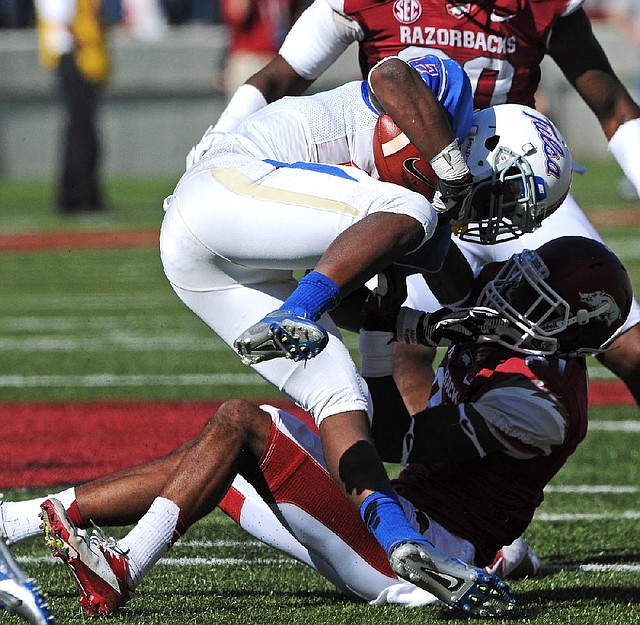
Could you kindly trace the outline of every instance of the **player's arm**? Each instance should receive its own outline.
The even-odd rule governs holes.
[[[369,375],[365,377],[371,392],[375,410],[372,427],[375,444],[383,460],[387,462],[422,463],[435,468],[481,459],[490,454],[499,452],[522,459],[551,454],[552,447],[562,443],[566,432],[567,412],[559,399],[550,393],[543,393],[533,381],[515,373],[511,380],[502,379],[500,385],[473,402],[435,405],[412,415],[408,414],[390,375],[382,376]]]
[[[368,79],[369,84],[381,111],[388,114],[423,156],[431,161],[435,156],[455,140],[445,109],[417,71],[398,57],[389,57],[376,64],[370,72]]]
[[[640,108],[634,101],[613,70],[602,48],[594,35],[589,19],[584,10],[581,9],[558,20],[552,32],[549,43],[549,53],[567,78],[597,117],[609,142],[609,148],[627,176],[640,192]]]
[[[449,305],[458,304],[468,297],[473,281],[473,271],[469,263],[457,246],[452,243],[447,250],[442,267],[437,272],[423,272],[422,276],[430,289],[441,305]]]
[[[472,178],[466,162],[460,150],[457,139],[452,129],[445,109],[416,69],[398,57],[387,57],[376,64],[370,71],[368,81],[374,101],[382,113],[387,113],[415,147],[429,163],[439,180],[432,204],[437,212],[453,219],[459,218],[466,210],[466,202],[471,192]]]
[[[428,408],[414,414],[409,414],[390,371],[392,355],[388,355],[389,371],[381,369],[382,359],[379,354],[384,348],[379,345],[378,358],[372,358],[373,345],[369,345],[369,353],[363,354],[363,373],[371,394],[374,410],[371,428],[375,446],[383,461],[399,463],[416,462],[438,467],[481,458],[490,453],[503,450],[504,446],[491,431],[480,413],[471,406],[447,404]],[[422,390],[426,406],[431,388],[426,378]]]
[[[590,21],[585,12],[581,9],[558,20],[552,32],[549,44],[549,53],[567,78],[585,101],[597,117],[608,139],[612,137],[621,124],[640,117],[640,109],[616,75],[593,32]]]
[[[216,123],[208,127],[201,139],[190,151],[186,159],[187,169],[199,162],[206,152],[227,133],[235,129],[242,121],[268,104],[287,95],[301,95],[351,44],[363,35],[355,22],[336,12],[323,0],[316,0],[300,16],[290,30],[278,53],[271,61],[236,90]]]

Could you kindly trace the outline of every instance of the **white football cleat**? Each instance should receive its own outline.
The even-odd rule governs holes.
[[[314,357],[322,351],[328,343],[329,337],[324,328],[315,322],[293,311],[287,310],[276,310],[243,332],[234,342],[234,347],[240,356],[244,364],[253,365],[276,358],[285,358],[297,361],[305,361]]]
[[[41,515],[47,546],[52,549],[52,555],[62,560],[76,583],[80,594],[80,606],[85,608],[88,616],[114,613],[127,602],[131,593],[127,584],[127,562],[125,554],[119,549],[113,539],[106,539],[97,533],[88,536],[84,531],[78,530],[68,518],[65,509],[57,499],[50,498],[44,501],[41,506],[42,511]]]

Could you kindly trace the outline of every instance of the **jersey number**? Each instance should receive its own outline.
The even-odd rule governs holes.
[[[503,59],[491,58],[479,56],[464,62],[463,67],[469,78],[473,89],[475,106],[479,108],[483,108],[507,102],[507,97],[510,90],[515,72],[512,64]],[[411,46],[400,52],[398,56],[406,60],[425,54],[432,54],[444,59],[451,58],[446,53],[438,49]]]

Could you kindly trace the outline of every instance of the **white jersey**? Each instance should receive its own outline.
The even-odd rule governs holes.
[[[373,132],[379,114],[371,103],[366,82],[354,81],[329,91],[303,97],[288,97],[272,103],[246,120],[222,142],[214,147],[207,157],[227,151],[249,155],[262,159],[271,159],[285,163],[303,162],[342,165],[353,165],[367,173],[377,175],[373,158]]]

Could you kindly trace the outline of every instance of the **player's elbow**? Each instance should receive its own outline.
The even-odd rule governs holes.
[[[398,57],[388,57],[379,62],[371,69],[368,80],[371,87],[375,94],[379,95],[388,92],[393,92],[399,88],[408,78],[413,70],[410,66]]]

